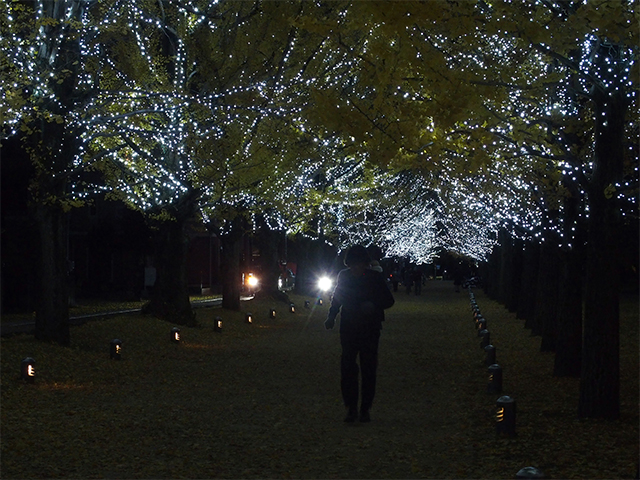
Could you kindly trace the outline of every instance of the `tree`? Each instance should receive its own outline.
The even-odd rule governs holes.
[[[522,205],[532,198],[530,210],[545,212],[561,211],[566,188],[561,182],[577,184],[589,213],[587,286],[580,415],[616,417],[619,411],[617,348],[618,328],[616,282],[619,277],[616,242],[619,233],[620,197],[629,184],[637,184],[636,158],[625,159],[625,141],[635,129],[634,122],[625,121],[627,109],[638,100],[632,72],[637,70],[638,28],[630,2],[531,2],[440,2],[437,9],[426,9],[418,2],[394,2],[381,9],[375,1],[355,4],[342,24],[352,36],[336,35],[336,45],[351,51],[358,61],[354,77],[342,82],[332,98],[343,97],[334,110],[335,123],[354,129],[345,134],[359,136],[372,153],[375,149],[385,165],[435,172],[446,171],[460,179],[490,171],[505,172],[509,183],[522,185]],[[527,221],[527,215],[512,216],[506,226],[540,236],[544,232]],[[557,233],[560,221],[570,221],[562,215],[546,228]],[[579,166],[567,161],[568,150],[581,160]],[[577,153],[587,143],[590,147],[585,156]],[[570,249],[573,239],[564,237],[564,245]],[[576,133],[587,140],[575,145]]]
[[[302,115],[310,84],[316,81],[318,68],[326,74],[337,64],[336,60],[322,61],[331,52],[323,46],[323,38],[298,29],[290,22],[304,10],[313,10],[324,15],[336,15],[336,8],[302,2],[190,2],[169,3],[131,9],[135,21],[128,23],[120,48],[131,42],[138,43],[138,58],[124,58],[115,65],[113,77],[117,87],[109,94],[117,96],[115,121],[104,124],[102,130],[92,134],[94,151],[109,151],[100,164],[109,185],[129,204],[146,212],[163,228],[180,228],[190,218],[197,217],[222,237],[223,248],[229,250],[224,305],[239,309],[239,282],[235,243],[256,213],[269,212],[273,218],[284,215],[298,180],[311,163],[302,156],[310,144]],[[176,283],[181,274],[165,275],[161,274],[158,281],[169,278],[169,290],[187,292]],[[152,299],[151,308],[161,302],[176,297],[164,293]],[[181,265],[174,253],[184,251],[174,244],[169,250],[174,251],[173,264]],[[185,318],[189,321],[191,314],[183,300]],[[176,238],[176,233],[160,238]],[[177,217],[179,211],[188,218]],[[148,74],[141,78],[140,69]]]
[[[88,106],[99,86],[99,76],[92,67],[92,59],[86,54],[95,42],[95,32],[90,11],[93,3],[85,1],[53,1],[41,0],[36,2],[2,2],[0,16],[2,28],[2,82],[4,94],[0,108],[3,121],[3,138],[17,134],[21,137],[35,172],[30,182],[31,206],[39,234],[39,300],[36,312],[35,338],[67,345],[70,341],[68,317],[67,256],[66,213],[80,202],[70,193],[69,178],[84,166],[79,155],[82,134],[91,127],[91,112]]]

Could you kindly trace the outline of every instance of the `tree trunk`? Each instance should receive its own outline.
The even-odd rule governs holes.
[[[518,304],[517,317],[525,320],[525,328],[531,329],[535,311],[535,303],[539,262],[539,243],[532,241],[528,241],[525,245],[523,254],[522,271]]]
[[[37,204],[35,208],[35,216],[39,232],[40,254],[39,288],[38,307],[36,311],[35,338],[44,341],[52,341],[65,346],[70,345],[68,278],[67,253],[67,233],[66,216],[62,209],[56,206]]]
[[[497,299],[499,290],[499,284],[501,266],[502,250],[502,245],[496,245],[491,254],[485,270],[487,275],[483,275],[483,286],[486,293],[491,299]]]
[[[619,304],[620,264],[618,248],[620,229],[620,211],[615,192],[615,185],[622,180],[623,172],[625,117],[627,106],[625,89],[621,87],[611,92],[597,91],[594,95],[596,126],[595,133],[595,164],[588,191],[589,201],[587,260],[582,367],[580,389],[579,416],[583,417],[615,419],[619,417],[620,410],[619,317]],[[603,58],[607,58],[611,51],[601,51]],[[614,85],[619,81],[613,79]]]
[[[166,221],[161,224],[156,240],[155,264],[157,271],[157,276],[149,304],[143,310],[165,320],[181,325],[193,326],[197,325],[195,314],[190,303],[186,268],[189,240],[185,232],[186,218],[179,218],[172,221]]]
[[[280,274],[280,258],[278,250],[279,242],[282,237],[282,232],[270,230],[264,222],[261,226],[259,237],[260,258],[262,277],[262,288],[260,292],[260,296],[270,297],[283,302],[289,304],[290,300],[288,296],[285,292],[281,292],[278,287],[278,281]]]
[[[321,294],[317,287],[317,281],[319,276],[332,273],[332,269],[325,267],[322,245],[320,240],[312,240],[302,236],[297,236],[294,242],[296,248],[297,254],[296,258],[297,262],[297,268],[295,288],[296,294],[305,295],[317,296]]]
[[[561,377],[580,377],[581,368],[582,330],[582,308],[584,249],[584,245],[586,238],[583,224],[580,219],[582,195],[574,185],[568,184],[568,190],[571,194],[564,199],[564,238],[568,240],[560,254],[563,258],[561,263],[563,267],[561,274],[558,293],[559,297],[558,324],[557,332],[556,351],[553,375]]]
[[[280,274],[278,248],[279,239],[281,238],[280,232],[276,232],[269,230],[264,224],[260,230],[259,237],[260,260],[262,276],[262,292],[269,295],[274,295],[278,290],[278,281]]]
[[[553,375],[561,377],[580,377],[581,365],[582,330],[582,271],[583,257],[579,251],[571,250],[561,254],[564,258],[562,264],[563,268],[558,292],[559,296],[558,325],[557,329],[556,350]]]
[[[512,273],[513,263],[513,256],[512,239],[506,229],[501,229],[499,233],[499,240],[501,247],[499,278],[497,292],[497,300],[501,303],[506,306],[508,302],[509,291]]]
[[[558,290],[559,288],[559,279],[563,269],[559,252],[558,240],[554,234],[541,245],[541,256],[539,277],[538,294],[536,309],[536,323],[540,329],[541,341],[541,351],[548,351],[552,352],[556,350],[558,308],[559,300]]]
[[[557,288],[558,268],[556,251],[557,247],[551,243],[555,240],[547,239],[540,245],[539,254],[538,273],[536,289],[536,296],[533,320],[531,321],[532,335],[541,336],[545,333],[548,335],[552,334],[551,325],[556,321],[557,307]]]
[[[522,240],[512,238],[511,257],[511,265],[506,292],[507,298],[506,296],[505,305],[510,312],[517,312],[519,304],[519,295],[522,281],[523,269],[523,252],[524,246]]]
[[[223,290],[222,305],[223,308],[235,311],[240,311],[240,294],[242,281],[240,267],[240,260],[242,245],[241,241],[242,239],[243,231],[240,224],[241,220],[237,219],[232,222],[231,230],[227,233],[221,235],[222,258],[221,263],[221,270]]]

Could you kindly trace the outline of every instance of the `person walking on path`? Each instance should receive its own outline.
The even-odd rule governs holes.
[[[421,293],[423,277],[422,271],[421,271],[420,267],[416,266],[415,266],[412,272],[412,281],[414,285],[414,291],[416,296],[420,295]]]
[[[348,412],[344,422],[354,422],[358,416],[358,402],[359,390],[357,357],[359,356],[362,379],[362,394],[359,420],[363,422],[370,422],[369,410],[372,406],[375,392],[378,348],[380,333],[384,319],[384,309],[390,308],[395,302],[382,274],[368,268],[370,260],[367,251],[363,246],[355,245],[348,250],[344,263],[348,268],[339,272],[328,315],[325,324],[325,329],[333,329],[336,317],[340,312],[340,334],[342,350],[341,361],[341,393]]]

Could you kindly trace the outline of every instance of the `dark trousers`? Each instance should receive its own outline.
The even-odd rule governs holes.
[[[380,332],[376,331],[365,335],[341,334],[342,355],[341,360],[341,387],[343,399],[346,407],[351,410],[357,410],[359,393],[359,370],[362,376],[362,391],[361,410],[367,411],[371,408],[375,394],[378,348]],[[360,362],[359,368],[357,361],[358,355]]]

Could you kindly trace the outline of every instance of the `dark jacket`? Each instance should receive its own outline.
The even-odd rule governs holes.
[[[339,272],[336,286],[334,290],[328,318],[333,319],[341,312],[340,329],[340,334],[361,334],[380,330],[384,319],[384,309],[390,308],[395,301],[381,273],[371,270],[366,270],[363,275],[356,277],[349,268]]]

